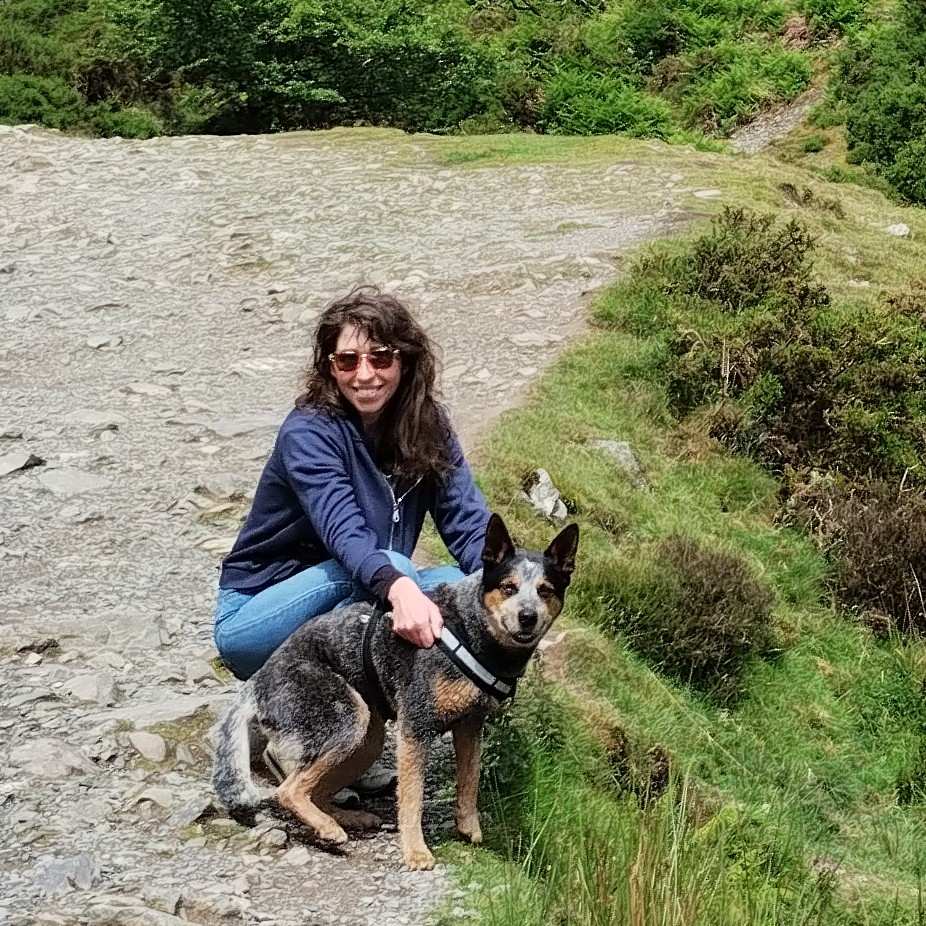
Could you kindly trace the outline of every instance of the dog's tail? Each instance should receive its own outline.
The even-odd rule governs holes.
[[[232,813],[253,812],[265,797],[254,783],[250,772],[250,740],[249,727],[257,712],[253,686],[247,682],[241,689],[233,703],[220,716],[214,729],[215,751],[213,774],[213,786],[222,804]]]

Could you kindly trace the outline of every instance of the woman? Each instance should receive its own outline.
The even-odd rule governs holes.
[[[489,512],[440,405],[435,400],[435,358],[430,340],[400,301],[371,287],[361,287],[326,307],[316,328],[313,363],[296,406],[283,423],[270,458],[260,478],[251,511],[221,571],[214,638],[223,660],[239,679],[249,678],[290,634],[308,620],[348,600],[373,596],[392,610],[393,631],[417,646],[430,647],[442,629],[441,613],[423,592],[478,569]],[[417,570],[410,560],[426,514],[430,513],[443,540],[460,566]]]

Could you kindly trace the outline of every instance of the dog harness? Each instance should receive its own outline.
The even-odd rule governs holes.
[[[372,658],[372,641],[373,633],[384,611],[378,603],[369,617],[364,620],[365,625],[362,641],[362,666],[364,675],[373,705],[384,719],[393,720],[396,716],[395,711],[384,695]]]
[[[445,624],[436,643],[463,675],[485,693],[499,700],[504,700],[515,695],[517,681],[520,676],[504,677],[495,674],[478,661],[464,645],[456,634]]]
[[[438,646],[463,675],[484,693],[500,701],[514,696],[518,679],[523,672],[515,676],[503,676],[495,673],[478,661],[460,639],[461,634],[456,633],[445,623],[440,636],[436,641]],[[362,643],[362,658],[363,672],[374,705],[383,717],[393,720],[396,714],[384,695],[372,658],[372,636],[379,621],[385,612],[378,603],[370,616],[366,619]]]

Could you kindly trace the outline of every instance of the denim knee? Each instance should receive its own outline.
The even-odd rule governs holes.
[[[419,585],[419,577],[417,568],[409,557],[395,551],[389,550],[381,550],[390,560],[392,566],[414,581]]]

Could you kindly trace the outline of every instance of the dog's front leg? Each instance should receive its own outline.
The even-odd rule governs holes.
[[[453,728],[453,737],[456,759],[457,781],[456,823],[458,832],[473,844],[481,843],[482,836],[477,805],[477,798],[479,779],[481,743],[481,723],[462,723]]]
[[[422,829],[422,818],[425,774],[427,758],[428,742],[416,736],[406,729],[400,718],[397,740],[398,780],[398,810],[400,841],[405,865],[412,870],[431,870],[434,866],[434,857],[425,844]]]

